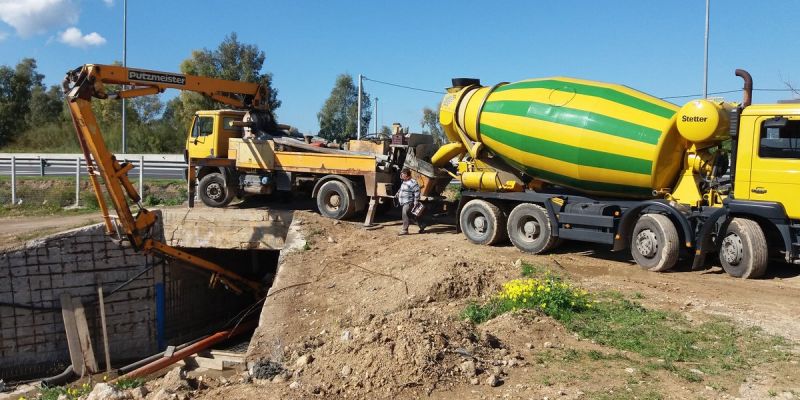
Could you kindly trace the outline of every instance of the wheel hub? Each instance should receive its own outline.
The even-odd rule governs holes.
[[[723,241],[721,246],[721,250],[722,256],[726,262],[730,265],[737,265],[741,262],[743,253],[743,247],[741,239],[738,235],[733,234],[725,237]]]
[[[538,223],[534,220],[530,220],[523,223],[523,231],[526,238],[530,240],[535,240],[538,235],[540,231],[540,227]]]
[[[473,221],[473,225],[475,229],[478,233],[485,233],[487,224],[486,218],[482,215],[478,215]]]
[[[332,208],[338,208],[341,203],[341,199],[339,195],[337,194],[332,194],[329,199],[329,203]]]
[[[657,239],[655,233],[648,229],[649,230],[643,230],[639,232],[636,238],[636,246],[638,253],[647,258],[652,258],[657,254],[658,248],[658,244]]]
[[[222,189],[220,185],[217,183],[210,183],[206,188],[206,194],[208,198],[216,200],[220,198],[222,193]]]

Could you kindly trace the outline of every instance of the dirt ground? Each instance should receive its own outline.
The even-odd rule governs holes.
[[[270,379],[254,379],[244,370],[222,377],[194,370],[192,384],[184,385],[176,398],[225,399],[341,398],[522,399],[741,399],[800,398],[799,352],[800,268],[777,263],[770,266],[767,278],[756,280],[732,279],[718,268],[703,271],[649,272],[636,267],[627,253],[612,253],[603,246],[566,242],[549,255],[523,254],[508,244],[492,247],[475,246],[455,231],[452,220],[437,221],[424,233],[398,237],[399,221],[384,218],[375,229],[364,229],[360,223],[332,221],[309,211],[295,211],[295,219],[308,244],[284,257],[282,268],[293,272],[277,286],[268,301],[277,312],[273,322],[262,326],[253,338],[247,360],[258,363],[252,372],[271,370]],[[506,281],[520,277],[520,261],[552,270],[588,291],[618,291],[650,308],[680,312],[692,321],[706,321],[712,316],[724,316],[743,326],[757,326],[769,334],[785,337],[795,349],[787,359],[690,381],[664,369],[648,370],[644,357],[600,345],[572,333],[547,316],[528,311],[511,313],[477,325],[458,317],[468,304],[488,300]],[[18,224],[12,220],[0,225],[0,235],[19,234],[15,225],[36,230],[51,226],[45,219]],[[158,379],[147,384],[152,398],[163,384]],[[70,224],[98,217],[83,215],[59,221]]]
[[[519,260],[560,273],[589,291],[613,290],[634,297],[646,307],[682,312],[690,320],[704,321],[711,315],[725,316],[744,326],[758,326],[766,332],[800,344],[800,324],[795,320],[800,307],[800,269],[780,264],[771,265],[769,277],[755,281],[731,278],[718,268],[696,272],[653,273],[639,269],[626,254],[611,253],[603,247],[567,242],[551,254],[539,256],[521,253],[511,246],[482,247],[471,244],[448,223],[435,224],[425,233],[398,237],[399,222],[389,221],[370,231],[355,223],[333,221],[301,210],[295,214],[309,245],[287,256],[282,267],[303,272],[282,283],[284,288],[268,300],[285,314],[257,332],[247,358],[276,362],[266,366],[285,370],[270,380],[250,380],[244,372],[239,380],[204,381],[204,388],[191,394],[203,399],[298,398],[509,398],[568,399],[796,398],[800,393],[800,376],[797,357],[719,376],[690,381],[664,371],[646,371],[636,355],[607,348],[578,337],[548,317],[527,311],[507,314],[478,326],[457,317],[468,303],[485,301],[506,281],[519,277]],[[610,356],[597,359],[585,357],[589,351]]]
[[[88,214],[49,216],[25,217],[4,218],[0,219],[0,249],[6,249],[19,246],[34,238],[82,226],[95,224],[103,221],[100,213],[90,213]]]

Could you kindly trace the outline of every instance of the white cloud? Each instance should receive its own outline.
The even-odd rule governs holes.
[[[0,0],[0,20],[13,27],[22,38],[37,34],[42,34],[53,28],[66,25],[72,25],[77,23],[79,15],[79,8],[74,0]]]
[[[59,34],[59,41],[70,46],[84,48],[91,46],[99,46],[106,43],[106,39],[101,36],[96,31],[85,35],[82,34],[81,30],[75,27],[71,27]]]
[[[114,5],[114,0],[103,0],[103,1],[106,5],[110,7]]]
[[[4,41],[8,36],[8,33],[3,31],[0,31],[0,42]]]

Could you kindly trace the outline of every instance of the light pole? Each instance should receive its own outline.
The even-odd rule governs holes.
[[[707,85],[708,77],[708,54],[709,32],[709,24],[710,4],[710,0],[706,0],[705,28],[704,45],[704,82],[703,97],[706,98],[708,97],[708,83]]]
[[[362,87],[363,75],[359,73],[358,80],[358,89],[357,112],[357,139],[360,140],[361,138],[361,128],[362,120],[361,122],[362,114]]]
[[[123,67],[126,67],[127,45],[127,0],[124,0],[123,25]],[[126,153],[126,100],[124,97],[122,100],[122,154]],[[123,86],[123,90],[126,88]]]
[[[378,104],[379,98],[376,97],[375,100],[375,134],[377,137],[378,133]]]

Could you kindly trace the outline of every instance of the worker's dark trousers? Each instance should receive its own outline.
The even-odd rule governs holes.
[[[422,229],[425,225],[424,226],[422,215],[418,218],[414,217],[411,213],[414,203],[407,203],[402,206],[402,219],[403,223],[402,228],[402,233],[408,233],[408,229],[410,224],[412,220]]]

